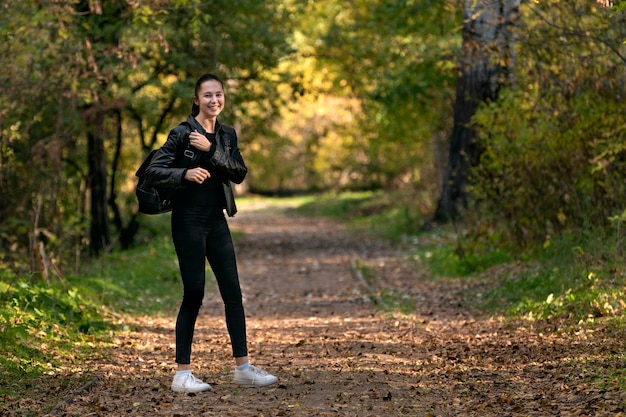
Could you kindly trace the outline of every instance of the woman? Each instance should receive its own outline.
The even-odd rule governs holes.
[[[211,390],[210,385],[195,377],[191,371],[191,348],[195,324],[203,299],[205,287],[205,257],[213,270],[225,308],[225,316],[235,362],[234,383],[246,386],[266,386],[276,382],[278,378],[251,365],[248,358],[245,317],[233,243],[223,209],[232,217],[237,212],[230,182],[241,183],[247,174],[247,169],[238,148],[236,131],[231,127],[220,123],[216,119],[224,108],[225,98],[223,82],[216,75],[204,74],[196,83],[192,111],[186,122],[171,130],[166,142],[155,156],[146,172],[146,180],[152,184],[177,188],[171,219],[172,236],[178,259],[183,285],[183,297],[176,323],[176,355],[177,371],[171,386],[172,390],[178,392],[197,392]]]

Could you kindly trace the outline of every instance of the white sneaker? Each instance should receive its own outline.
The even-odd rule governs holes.
[[[254,366],[250,365],[246,370],[239,370],[235,367],[234,383],[240,385],[250,387],[262,387],[270,385],[278,381],[276,377]]]
[[[195,377],[191,372],[187,374],[179,375],[175,375],[171,387],[172,391],[177,392],[192,393],[206,391],[211,390],[211,386],[208,384]]]

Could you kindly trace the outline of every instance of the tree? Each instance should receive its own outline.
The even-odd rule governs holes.
[[[292,80],[297,101],[291,106],[285,106],[282,119],[275,129],[278,137],[268,137],[267,142],[280,143],[281,152],[274,152],[275,147],[259,146],[253,157],[264,157],[262,167],[253,172],[265,171],[261,185],[301,189],[405,189],[413,207],[422,212],[432,211],[431,196],[439,185],[432,162],[434,150],[432,138],[446,138],[450,128],[452,100],[455,80],[454,63],[460,41],[457,31],[462,17],[455,0],[436,2],[408,2],[404,0],[356,0],[347,5],[336,0],[297,2],[300,24],[290,41],[297,51],[289,61],[292,70],[300,71]]]
[[[0,191],[4,197],[0,205],[0,256],[11,254],[3,264],[19,268],[37,269],[35,253],[42,253],[38,248],[40,243],[56,244],[63,235],[63,241],[71,247],[75,239],[68,238],[60,231],[72,228],[77,214],[72,218],[63,218],[60,214],[68,201],[65,191],[81,180],[81,170],[72,168],[76,175],[71,184],[62,176],[64,152],[72,135],[67,126],[78,121],[76,110],[70,97],[75,77],[72,61],[75,54],[67,52],[67,27],[71,26],[72,7],[64,2],[50,3],[46,8],[36,1],[16,1],[6,0],[0,6],[0,25],[1,31],[0,54],[3,69],[0,81]]]
[[[271,119],[274,104],[263,100],[271,96],[272,82],[265,78],[268,72],[286,52],[287,13],[253,0],[244,0],[240,2],[185,0],[175,2],[147,1],[140,4],[122,0],[106,1],[62,1],[45,4],[31,0],[19,1],[7,0],[0,5],[0,49],[4,69],[0,77],[0,187],[5,197],[0,205],[0,256],[27,268],[20,258],[33,257],[35,246],[43,246],[60,268],[88,245],[90,253],[97,254],[113,245],[110,222],[116,227],[121,239],[128,243],[137,229],[131,192],[135,169],[147,147],[158,146],[172,124],[189,114],[194,79],[204,72],[217,72],[228,80],[230,107],[223,117],[232,123],[244,113],[251,126]]]
[[[448,164],[437,209],[434,217],[436,221],[446,221],[457,218],[468,206],[467,184],[470,179],[470,168],[478,164],[483,149],[476,139],[475,131],[471,124],[471,119],[481,104],[494,101],[501,89],[512,81],[510,75],[515,64],[515,29],[519,15],[520,0],[464,0],[463,46],[459,62],[459,74],[457,82],[453,129],[451,135]]]
[[[123,56],[120,45],[124,27],[131,23],[128,4],[121,1],[104,2],[82,1],[77,4],[75,13],[77,41],[84,45],[82,49],[83,61],[84,87],[89,88],[90,93],[84,95],[88,98],[82,106],[85,121],[88,149],[87,161],[88,171],[87,185],[90,192],[90,252],[96,255],[111,245],[109,226],[109,220],[107,192],[107,178],[109,173],[106,155],[105,142],[109,132],[105,127],[106,116],[119,105],[107,90],[119,75],[118,71],[124,68],[124,60],[117,57]]]
[[[83,15],[91,14],[93,20],[88,26],[92,31],[96,29],[97,37],[87,39],[92,46],[98,43],[102,52],[90,59],[103,65],[106,71],[98,77],[98,83],[93,90],[99,94],[93,101],[93,108],[101,115],[92,119],[98,122],[89,137],[90,150],[96,150],[95,155],[104,158],[106,149],[98,145],[104,117],[115,117],[118,132],[108,129],[109,137],[117,136],[116,149],[121,147],[123,128],[131,129],[124,117],[137,123],[141,145],[145,152],[159,144],[173,123],[189,113],[193,84],[198,76],[206,72],[215,72],[227,79],[229,99],[234,104],[223,117],[233,122],[235,118],[231,109],[244,108],[246,102],[260,103],[259,97],[268,96],[268,84],[263,77],[268,68],[272,68],[285,51],[283,14],[264,4],[254,1],[243,1],[234,6],[232,2],[216,0],[209,2],[194,0],[181,0],[172,5],[156,2],[147,2],[138,8],[124,2],[110,2],[96,9],[83,10]],[[114,214],[114,223],[120,233],[121,244],[124,248],[131,244],[136,226],[136,212],[132,213],[127,228],[123,224],[115,196],[115,183],[111,181],[108,200],[99,192],[107,188],[98,186],[107,178],[97,173],[103,168],[113,179],[118,165],[108,166],[90,156],[91,205],[91,250],[96,253],[106,246],[107,202]],[[271,104],[262,109],[263,120],[271,119]],[[116,150],[113,160],[116,164],[120,157]],[[137,31],[127,30],[132,25]]]
[[[472,195],[480,204],[481,215],[471,229],[487,231],[483,236],[522,246],[547,244],[550,236],[586,234],[605,236],[623,221],[624,197],[626,193],[626,135],[623,104],[626,93],[625,69],[626,65],[626,10],[607,9],[593,0],[561,1],[527,3],[521,6],[524,19],[520,24],[520,37],[517,51],[516,84],[499,97],[497,102],[481,108],[473,118],[480,141],[485,145],[479,168],[473,169]]]

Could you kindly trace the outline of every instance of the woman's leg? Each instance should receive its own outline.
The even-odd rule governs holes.
[[[205,256],[206,228],[192,216],[181,213],[177,217],[173,212],[172,219],[172,231],[174,243],[179,262],[179,266],[183,284],[183,297],[176,323],[176,362],[179,366],[179,370],[189,369],[191,358],[192,343],[195,325],[199,310],[202,304],[205,288]]]
[[[241,358],[246,358],[245,363],[248,355],[247,345],[245,316],[233,242],[227,222],[221,212],[216,219],[206,243],[206,255],[217,281],[218,286],[225,308],[225,317],[228,331],[230,336],[233,356],[241,362]]]
[[[216,277],[225,308],[226,321],[231,341],[232,349],[236,364],[234,376],[234,383],[243,386],[261,387],[273,384],[277,381],[276,377],[250,364],[248,358],[245,317],[233,243],[226,219],[220,210],[221,215],[214,224],[211,235],[207,242],[207,257]]]

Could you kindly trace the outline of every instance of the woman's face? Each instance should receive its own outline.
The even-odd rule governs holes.
[[[216,118],[221,112],[224,106],[225,100],[224,92],[222,88],[221,83],[215,80],[208,80],[201,84],[200,88],[197,94],[194,98],[194,103],[198,105],[199,109],[199,114],[209,118]]]

